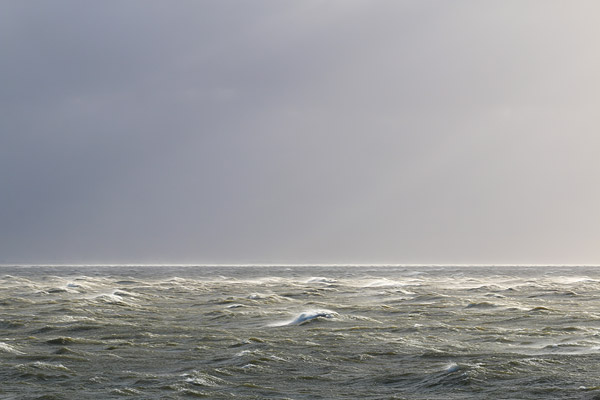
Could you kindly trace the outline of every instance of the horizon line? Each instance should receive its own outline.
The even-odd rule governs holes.
[[[600,264],[555,264],[543,263],[539,264],[525,263],[520,264],[518,263],[409,263],[405,264],[399,263],[0,263],[0,267],[600,267]]]

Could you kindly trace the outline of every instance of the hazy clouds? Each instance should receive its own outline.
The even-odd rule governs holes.
[[[0,4],[0,262],[210,262],[575,263],[600,263],[599,159],[600,54],[597,50],[599,4],[594,1],[275,1],[100,1],[14,1]]]

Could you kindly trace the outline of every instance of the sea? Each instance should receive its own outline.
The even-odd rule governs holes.
[[[139,265],[89,266],[16,266],[0,265],[0,399],[176,399],[195,398],[218,399],[600,399],[600,267],[584,266],[316,265],[223,266]]]

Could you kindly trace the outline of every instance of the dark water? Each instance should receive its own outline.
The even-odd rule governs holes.
[[[207,398],[212,399],[540,399],[600,399],[600,268],[584,267],[120,267],[0,267],[0,399],[113,399],[127,397],[145,399]]]

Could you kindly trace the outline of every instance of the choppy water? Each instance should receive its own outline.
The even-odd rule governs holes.
[[[145,399],[176,399],[189,397],[251,399],[487,399],[600,399],[600,268],[583,267],[280,267],[0,267],[0,399],[112,399],[127,397]]]

